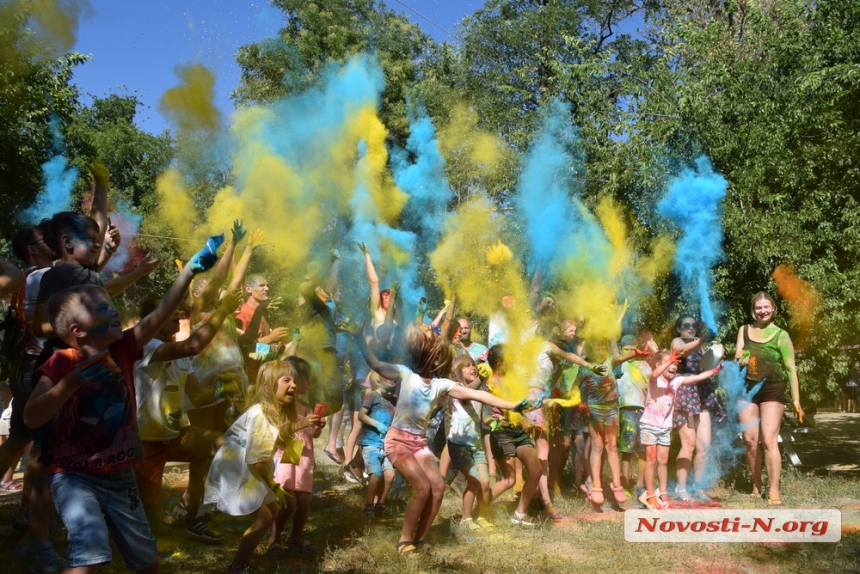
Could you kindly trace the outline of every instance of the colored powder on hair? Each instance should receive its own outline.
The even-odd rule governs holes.
[[[713,295],[713,268],[723,257],[722,202],[726,194],[727,182],[722,176],[714,172],[708,157],[702,156],[695,161],[696,169],[688,169],[669,183],[667,192],[657,205],[658,213],[673,223],[680,229],[681,235],[676,245],[676,258],[674,267],[680,278],[685,297],[689,304],[698,304],[699,312],[702,320],[711,332],[717,332],[720,307]]]

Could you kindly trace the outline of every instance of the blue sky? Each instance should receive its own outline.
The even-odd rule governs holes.
[[[90,0],[92,11],[80,24],[75,50],[91,56],[93,60],[75,69],[75,82],[88,102],[87,94],[104,96],[111,92],[136,94],[147,107],[139,112],[138,125],[147,131],[158,132],[169,127],[156,108],[163,91],[179,83],[174,71],[176,65],[200,61],[216,75],[216,103],[226,115],[233,109],[229,96],[238,83],[240,70],[232,58],[239,46],[272,36],[286,23],[282,12],[272,7],[268,0]],[[484,1],[430,0],[389,0],[386,6],[405,15],[438,41],[452,40],[440,27],[453,34],[460,19],[481,7]]]

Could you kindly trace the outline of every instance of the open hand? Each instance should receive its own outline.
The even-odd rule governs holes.
[[[255,249],[261,246],[265,239],[265,235],[263,231],[258,229],[253,232],[249,241],[249,246],[251,249]]]
[[[231,292],[226,292],[221,299],[219,303],[220,307],[230,313],[231,313],[237,309],[242,299],[242,293],[241,289],[237,289]]]
[[[89,167],[97,186],[107,186],[109,183],[109,170],[99,158],[95,156],[91,158],[91,162]]]
[[[242,220],[237,219],[233,221],[232,234],[232,238],[234,245],[238,244],[247,234],[247,230],[244,229]]]
[[[365,243],[363,242],[355,241],[355,244],[360,251],[364,254],[366,255],[370,252],[369,251]]]
[[[209,270],[216,264],[218,259],[217,250],[223,243],[225,238],[223,233],[219,235],[210,237],[202,249],[192,257],[189,263],[194,274],[200,273]]]

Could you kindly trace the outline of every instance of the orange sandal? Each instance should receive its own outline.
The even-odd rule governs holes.
[[[626,502],[626,494],[622,486],[616,486],[612,483],[610,483],[610,488],[617,503],[621,504]]]

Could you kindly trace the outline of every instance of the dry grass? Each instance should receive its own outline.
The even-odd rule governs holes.
[[[462,572],[469,574],[572,572],[634,572],[638,574],[671,572],[758,573],[860,572],[860,533],[844,534],[840,544],[630,544],[623,541],[622,514],[606,508],[605,514],[594,514],[581,498],[567,498],[556,505],[568,516],[567,524],[556,526],[545,523],[532,531],[514,528],[506,522],[512,504],[503,502],[493,506],[496,529],[484,535],[466,537],[450,535],[451,519],[460,513],[460,502],[450,489],[430,536],[435,552],[404,558],[394,551],[402,519],[403,499],[393,501],[394,518],[367,520],[363,514],[363,489],[356,487],[345,489],[327,466],[317,468],[318,486],[306,535],[318,549],[313,555],[275,558],[259,554],[256,559],[260,572],[285,573],[325,572],[389,574]],[[163,572],[225,572],[248,520],[218,515],[217,522],[229,543],[215,548],[188,539],[179,527],[167,527],[159,542]],[[860,514],[860,486],[856,479],[824,478],[787,469],[784,475],[783,492],[786,502],[793,507],[842,508]],[[735,508],[765,508],[766,502],[722,487],[714,492],[725,506]],[[12,554],[13,533],[5,525],[0,533],[5,542],[0,549],[4,573],[27,572]],[[171,508],[181,494],[181,486],[165,484],[165,504]],[[16,506],[9,503],[0,506],[0,524],[10,524]],[[123,572],[121,561],[115,551],[116,561],[103,572]],[[744,482],[741,474],[728,479]]]

